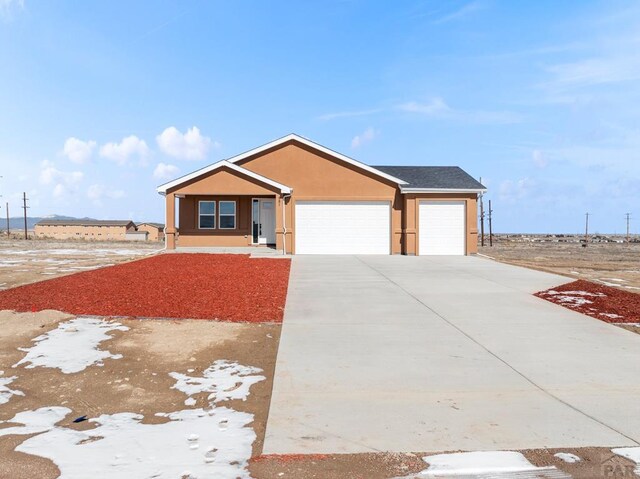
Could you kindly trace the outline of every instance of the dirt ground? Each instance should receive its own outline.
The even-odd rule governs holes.
[[[163,244],[156,242],[137,242],[129,241],[125,242],[89,241],[81,240],[9,239],[0,237],[0,290],[34,282],[66,275],[132,260],[151,254],[163,248]]]
[[[154,413],[176,411],[184,408],[185,394],[172,388],[176,381],[168,375],[172,372],[186,373],[196,376],[218,359],[225,359],[245,365],[261,368],[266,379],[253,385],[246,401],[234,400],[226,401],[224,405],[238,411],[248,412],[255,415],[252,426],[258,438],[253,445],[253,456],[261,454],[270,398],[280,328],[278,324],[255,324],[189,320],[172,321],[162,320],[118,320],[129,331],[112,331],[113,339],[105,341],[101,347],[113,353],[122,355],[122,359],[105,359],[103,367],[91,366],[77,373],[66,374],[57,369],[39,367],[28,369],[22,365],[12,368],[26,354],[18,349],[33,346],[32,339],[57,327],[58,323],[74,317],[59,312],[17,313],[2,311],[0,315],[0,370],[5,370],[5,376],[18,376],[8,387],[23,392],[25,396],[13,395],[6,404],[0,404],[0,420],[6,421],[19,412],[47,406],[64,406],[72,410],[69,418],[126,412],[144,415],[143,423],[165,422],[166,419],[155,417]],[[0,478],[36,477],[43,479],[59,477],[57,466],[47,459],[16,452],[12,450],[27,437],[15,435],[0,437]],[[192,408],[207,407],[207,397],[206,393],[197,395]],[[89,421],[65,426],[80,429],[94,427]]]
[[[585,248],[578,243],[531,242],[511,241],[504,240],[499,238],[492,247],[479,247],[479,253],[506,263],[557,273],[571,278],[588,280],[634,292],[640,293],[640,243],[623,244],[617,243],[599,243],[590,244]]]

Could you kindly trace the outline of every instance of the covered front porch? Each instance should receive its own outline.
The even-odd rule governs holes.
[[[270,246],[274,248],[277,244],[277,234],[283,232],[278,230],[279,224],[283,221],[278,217],[278,207],[282,201],[275,195],[238,196],[232,195],[185,195],[178,197],[178,229],[177,247],[245,247]]]
[[[291,224],[291,218],[287,218],[289,208],[286,207],[290,198],[291,189],[236,165],[223,161],[205,177],[200,176],[197,181],[181,181],[177,188],[166,190],[166,240],[167,249],[184,248],[275,248],[281,253],[290,251],[290,233],[286,226]]]

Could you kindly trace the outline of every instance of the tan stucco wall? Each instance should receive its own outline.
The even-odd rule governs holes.
[[[46,237],[58,239],[79,239],[102,240],[124,240],[127,227],[121,226],[89,226],[67,225],[40,225],[36,224],[34,229],[36,237]]]
[[[156,227],[152,225],[146,224],[142,224],[137,226],[137,231],[144,231],[148,232],[148,241],[164,241],[164,232],[160,230]]]
[[[477,253],[477,201],[476,194],[451,194],[405,194],[405,213],[404,217],[405,243],[403,251],[404,254],[417,255],[419,251],[419,204],[420,200],[441,201],[466,201],[466,255]]]

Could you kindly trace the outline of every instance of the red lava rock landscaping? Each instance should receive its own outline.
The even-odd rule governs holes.
[[[583,280],[579,280],[548,290],[534,294],[539,297],[579,312],[610,323],[635,323],[640,322],[640,295],[633,293]]]
[[[0,308],[24,312],[51,309],[79,315],[116,316],[156,318],[181,318],[210,319],[238,322],[282,322],[291,261],[286,259],[251,258],[247,255],[181,254],[162,254],[154,257],[22,286],[0,292]]]

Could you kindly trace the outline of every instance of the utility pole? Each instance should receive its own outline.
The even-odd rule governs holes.
[[[23,192],[23,200],[24,220],[24,239],[26,240],[28,239],[27,218],[27,209],[29,208],[27,205],[27,201],[26,192]]]
[[[481,246],[484,247],[485,245],[484,224],[484,218],[483,197],[483,193],[480,193],[480,219],[481,241]],[[482,183],[482,179],[480,176],[480,183]]]
[[[589,240],[588,232],[589,222],[589,218],[590,214],[588,211],[585,215],[586,219],[585,228],[585,234],[584,247],[587,247]]]
[[[9,204],[10,203],[6,202],[6,221],[7,233],[7,237],[10,238],[10,223],[9,208]]]
[[[491,247],[493,246],[493,242],[492,225],[492,213],[491,200],[489,200],[488,222],[489,224],[489,243]]]
[[[630,243],[630,213],[626,213],[626,242],[628,246]]]

